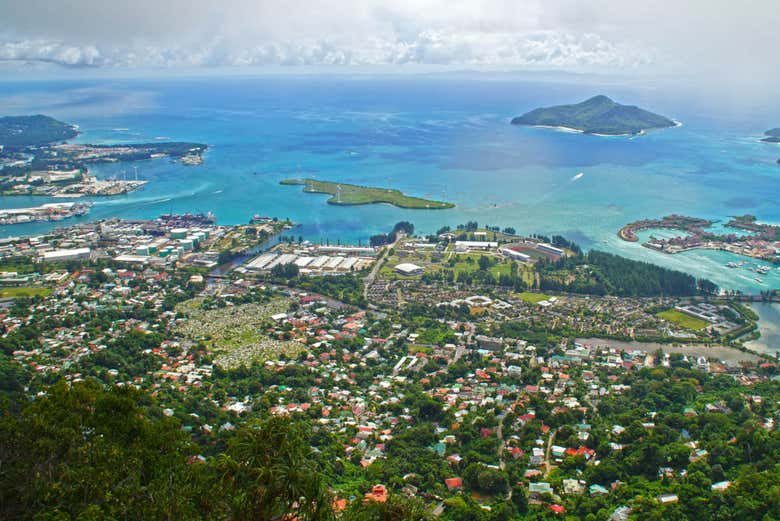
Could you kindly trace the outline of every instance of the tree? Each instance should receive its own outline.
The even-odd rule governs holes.
[[[299,270],[298,266],[293,263],[289,263],[285,264],[278,264],[274,266],[271,270],[271,276],[275,278],[291,279],[297,277],[299,274]]]
[[[372,501],[363,502],[359,501],[354,501],[344,513],[340,519],[343,521],[363,521],[367,520],[378,521],[427,521],[433,519],[425,504],[419,498],[404,498],[395,494],[390,494],[387,501],[383,503]]]
[[[111,518],[162,519],[196,519],[209,510],[208,496],[201,487],[203,474],[199,465],[191,466],[186,463],[192,445],[176,421],[170,418],[151,420],[140,406],[148,397],[130,387],[104,389],[92,380],[69,386],[62,382],[49,388],[45,397],[25,405],[19,415],[7,415],[0,419],[0,459],[3,463],[0,475],[0,517],[4,519],[33,518],[64,518],[107,519]]]
[[[273,416],[258,423],[241,429],[231,441],[225,454],[220,457],[216,466],[220,478],[217,489],[234,519],[273,519],[291,516],[301,520],[322,520],[330,510],[330,499],[326,492],[323,477],[315,464],[307,441],[308,433],[305,424],[285,417]]]

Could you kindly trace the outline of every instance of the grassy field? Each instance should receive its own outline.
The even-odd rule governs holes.
[[[447,209],[455,207],[453,203],[429,200],[408,196],[398,190],[372,187],[367,187],[349,184],[321,181],[310,179],[290,179],[279,182],[284,185],[304,185],[304,192],[328,194],[332,196],[326,203],[337,205],[355,205],[385,203],[407,209]]]
[[[530,304],[536,304],[542,301],[549,299],[549,296],[545,294],[539,293],[524,292],[518,295],[522,300]]]
[[[706,321],[686,314],[674,309],[669,310],[660,312],[656,316],[672,323],[688,329],[697,330],[703,329],[709,325]]]
[[[50,294],[52,290],[50,288],[38,287],[11,287],[0,289],[0,298],[10,298],[25,297],[40,296],[44,297]]]

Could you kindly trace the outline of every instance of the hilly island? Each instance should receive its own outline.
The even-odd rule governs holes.
[[[620,104],[603,95],[599,95],[577,104],[538,108],[512,119],[512,125],[559,127],[578,131],[589,134],[608,135],[633,135],[640,134],[647,130],[673,127],[677,125],[674,121],[668,118],[634,106]]]

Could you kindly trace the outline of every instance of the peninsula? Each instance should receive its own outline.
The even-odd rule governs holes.
[[[309,193],[319,193],[333,195],[327,200],[328,204],[349,206],[356,205],[385,203],[406,209],[449,209],[455,207],[452,203],[430,200],[408,196],[398,190],[363,186],[310,179],[286,179],[279,183],[283,185],[304,185],[303,191]]]
[[[87,195],[116,195],[138,189],[146,183],[142,180],[98,180],[89,174],[88,165],[96,163],[111,163],[162,158],[170,158],[188,166],[202,163],[202,154],[208,148],[204,144],[185,142],[170,142],[106,145],[98,145],[64,142],[79,134],[76,127],[47,116],[46,115],[5,117],[0,118],[0,191],[5,195],[45,195],[57,197]]]
[[[556,106],[536,109],[512,119],[511,124],[516,125],[550,127],[572,130],[588,134],[613,136],[642,134],[647,130],[672,127],[678,125],[673,120],[634,106],[622,105],[603,95],[599,95],[577,104]]]

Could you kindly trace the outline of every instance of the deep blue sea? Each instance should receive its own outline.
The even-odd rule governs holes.
[[[677,213],[723,220],[733,214],[755,213],[764,222],[780,223],[780,165],[780,147],[758,142],[763,130],[780,125],[780,107],[751,106],[749,99],[717,107],[700,99],[696,92],[681,95],[668,89],[575,82],[543,81],[507,76],[315,76],[237,78],[0,82],[0,114],[44,113],[79,125],[82,131],[77,141],[93,143],[145,142],[159,140],[189,140],[210,144],[203,166],[189,167],[163,160],[136,163],[139,178],[150,181],[143,189],[125,196],[97,199],[88,219],[108,217],[152,218],[166,212],[213,211],[221,224],[245,223],[254,214],[288,217],[303,225],[296,233],[312,240],[355,242],[389,229],[398,220],[410,220],[423,233],[469,221],[514,228],[521,233],[563,234],[587,248],[598,248],[708,277],[723,287],[749,292],[780,287],[780,271],[775,269],[758,284],[755,272],[723,266],[735,257],[721,252],[691,252],[670,257],[618,239],[615,232],[628,221]],[[508,125],[510,118],[538,106],[575,102],[602,92],[623,103],[636,104],[683,122],[683,126],[636,137],[600,137]],[[303,194],[299,187],[279,186],[279,180],[300,176],[401,189],[407,194],[455,202],[456,209],[441,211],[404,210],[385,205],[338,207],[325,204],[326,196]],[[53,225],[43,223],[3,227],[1,236],[41,233]],[[132,164],[93,166],[98,177],[134,175]],[[44,197],[0,197],[2,207],[30,206],[48,201]]]

